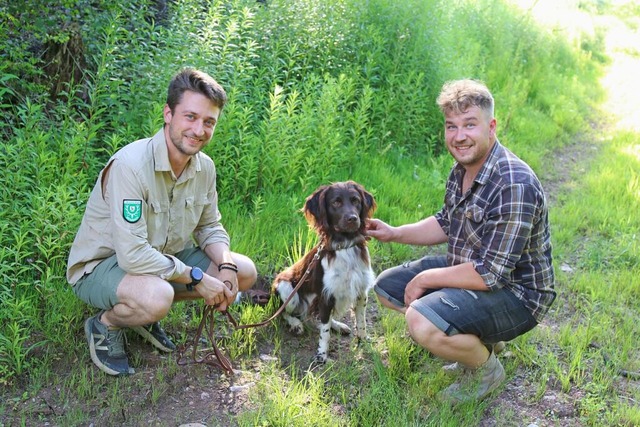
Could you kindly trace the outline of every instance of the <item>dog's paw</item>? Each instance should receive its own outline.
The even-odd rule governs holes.
[[[298,336],[302,334],[304,330],[304,326],[302,321],[296,317],[290,315],[283,312],[283,316],[286,321],[288,325],[289,332],[294,335]]]
[[[331,329],[332,329],[336,332],[342,335],[347,335],[351,334],[352,331],[350,327],[343,323],[333,320],[331,322]]]
[[[372,341],[370,337],[367,335],[362,335],[358,334],[356,337],[356,341],[357,345],[368,343],[369,343]]]
[[[289,327],[289,332],[293,335],[298,336],[302,335],[304,331],[304,327],[302,323],[298,323],[300,324],[290,324]]]
[[[322,364],[326,363],[327,359],[327,353],[325,352],[317,352],[314,358],[314,363]]]

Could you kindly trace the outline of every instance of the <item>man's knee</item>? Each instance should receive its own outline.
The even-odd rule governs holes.
[[[374,292],[378,300],[381,304],[383,306],[390,309],[397,310],[400,308],[398,307],[390,301],[384,296],[376,292]]]
[[[139,310],[143,312],[147,315],[157,320],[161,319],[167,315],[174,301],[175,291],[169,282],[154,276],[135,276],[127,274],[118,286],[117,293],[119,302],[126,305],[131,309],[135,311]]]
[[[373,289],[376,296],[381,305],[386,308],[404,313],[404,306],[400,306],[392,300],[392,299],[383,288],[380,287],[380,283],[377,279]]]
[[[152,308],[158,318],[158,320],[165,317],[168,313],[174,301],[175,295],[175,291],[171,284],[163,280],[162,286],[159,286],[157,290],[154,290],[154,296],[152,304]]]
[[[249,258],[245,256],[238,257],[234,256],[234,260],[238,267],[238,283],[240,291],[244,291],[252,288],[257,280],[257,270],[253,261]]]
[[[422,314],[413,308],[409,307],[406,311],[405,316],[408,328],[408,331],[413,340],[430,351],[435,348],[444,344],[444,338],[445,340],[447,335]]]

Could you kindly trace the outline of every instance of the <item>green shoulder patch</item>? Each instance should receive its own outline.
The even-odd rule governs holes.
[[[142,213],[142,200],[137,200],[123,199],[123,217],[127,222],[131,223],[135,223],[141,219]]]

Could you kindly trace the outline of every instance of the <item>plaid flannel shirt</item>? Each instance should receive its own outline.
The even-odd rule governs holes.
[[[504,287],[515,294],[530,311],[536,320],[540,322],[555,299],[554,280],[547,204],[541,184],[530,167],[497,141],[468,191],[462,195],[463,166],[455,163],[447,181],[444,207],[435,216],[448,238],[448,250],[447,257],[449,265],[472,262],[476,271],[480,274],[490,291]]]

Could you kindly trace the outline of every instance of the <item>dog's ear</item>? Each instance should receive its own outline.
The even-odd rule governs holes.
[[[325,196],[328,186],[322,186],[317,189],[306,199],[305,204],[302,210],[307,221],[311,227],[318,231],[320,231],[323,227],[327,227],[326,222],[326,217]]]
[[[363,202],[361,210],[360,215],[362,219],[371,218],[373,215],[377,207],[375,200],[372,194],[367,191],[362,185],[354,181],[350,181],[351,185],[353,185],[360,195]]]
[[[377,208],[377,205],[374,198],[372,194],[367,191],[363,189],[363,199],[365,202],[364,204],[366,212],[365,217],[367,218],[371,218]]]

